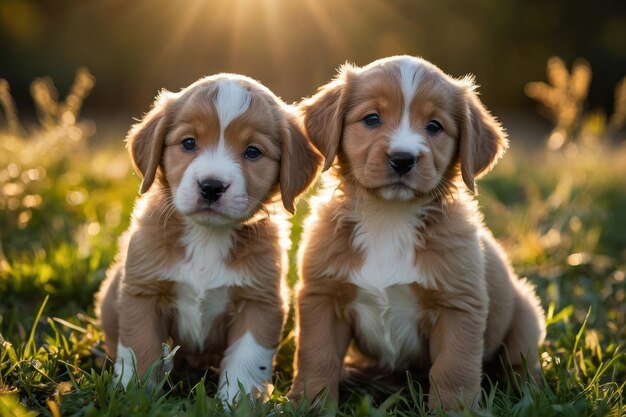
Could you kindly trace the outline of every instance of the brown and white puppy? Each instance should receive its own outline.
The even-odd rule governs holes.
[[[166,341],[181,346],[173,361],[174,367],[220,367],[219,396],[231,402],[239,391],[238,382],[250,393],[264,390],[271,377],[273,355],[279,342],[285,309],[282,287],[283,257],[276,216],[270,218],[271,204],[280,193],[285,209],[293,213],[295,199],[315,178],[321,158],[301,132],[298,121],[281,100],[256,81],[240,75],[221,74],[201,79],[178,93],[163,92],[157,98],[151,111],[130,130],[127,140],[132,163],[143,178],[140,197],[134,209],[130,228],[121,239],[117,261],[110,269],[97,297],[97,308],[106,336],[106,350],[115,360],[115,374],[126,387],[135,369],[140,377],[155,361],[162,360],[162,367],[169,368]]]
[[[306,227],[300,257],[302,282],[298,292],[296,374],[290,397],[298,400],[306,389],[309,399],[327,386],[331,397],[336,398],[346,354],[354,365],[382,375],[401,370],[429,370],[431,406],[457,407],[460,399],[475,407],[479,398],[482,364],[507,349],[512,365],[521,365],[523,355],[532,370],[539,370],[537,349],[544,337],[544,313],[531,285],[513,274],[507,258],[483,223],[475,200],[463,189],[475,190],[474,178],[488,171],[508,146],[504,131],[478,99],[471,78],[453,79],[424,59],[401,56],[379,60],[361,68],[344,65],[337,77],[301,105],[310,139],[326,158],[325,170],[334,165],[339,184],[326,200],[318,202]]]

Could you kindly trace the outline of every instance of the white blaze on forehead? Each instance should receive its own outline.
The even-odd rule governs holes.
[[[403,59],[400,63],[400,82],[404,100],[404,111],[408,110],[410,104],[414,97],[416,91],[424,74],[422,69],[417,66],[411,59]]]
[[[245,112],[249,108],[251,100],[250,92],[243,87],[240,83],[235,80],[228,79],[218,81],[218,91],[214,101],[215,106],[220,125],[220,144],[223,144],[224,136],[224,132],[226,128],[232,121]]]
[[[417,89],[424,75],[423,70],[411,60],[407,58],[402,60],[399,67],[399,81],[403,96],[403,107],[401,120],[399,126],[393,133],[391,137],[390,152],[408,152],[416,156],[423,152],[428,152],[429,150],[423,136],[413,131],[410,124],[410,105],[413,100]]]

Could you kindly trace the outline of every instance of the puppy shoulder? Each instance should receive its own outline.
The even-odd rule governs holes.
[[[345,281],[352,269],[363,263],[362,254],[354,251],[352,245],[352,241],[356,224],[354,212],[345,196],[338,194],[333,199],[322,202],[314,202],[312,213],[305,222],[303,229],[303,240],[300,246],[299,257],[303,275],[302,279],[306,281],[321,280]]]
[[[229,268],[241,272],[251,280],[252,287],[259,289],[266,289],[274,291],[280,288],[284,267],[284,234],[281,230],[283,226],[278,224],[271,218],[265,218],[255,222],[243,225],[234,231],[233,238],[233,244],[226,261]]]
[[[477,201],[472,197],[460,193],[459,196],[439,203],[427,210],[427,214],[425,222],[424,233],[427,239],[439,241],[443,243],[450,244],[457,241],[460,247],[472,242],[477,245],[480,243],[479,234],[480,230],[484,228],[482,218]]]
[[[163,210],[162,204],[149,200],[149,193],[138,199],[132,214],[129,228],[120,239],[118,257],[119,268],[123,268],[123,280],[124,286],[153,287],[155,291],[161,291],[163,275],[185,256],[185,249],[181,239],[183,229],[181,221],[175,213],[168,213]]]
[[[264,218],[244,224],[234,230],[233,237],[233,245],[231,251],[231,257],[236,257],[247,253],[262,254],[268,251],[275,252],[280,252],[280,240],[288,231],[282,230],[287,227],[282,220],[278,221],[272,217],[264,217]]]

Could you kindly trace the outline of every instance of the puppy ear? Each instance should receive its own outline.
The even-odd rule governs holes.
[[[302,129],[294,115],[289,114],[286,133],[281,145],[281,161],[279,178],[282,200],[284,206],[290,213],[294,214],[294,201],[296,197],[308,188],[317,176],[322,159],[321,155],[312,147],[309,141],[303,133]]]
[[[465,112],[464,119],[461,124],[460,135],[460,145],[459,156],[463,181],[471,191],[475,191],[475,179],[480,175],[489,171],[503,154],[508,146],[508,141],[505,132],[497,120],[491,115],[478,98],[475,92],[476,88],[471,79],[467,78],[464,81],[465,95]]]
[[[162,91],[154,102],[153,107],[143,118],[140,122],[133,125],[127,135],[127,146],[133,166],[138,174],[143,178],[140,192],[143,194],[150,188],[155,179],[157,170],[160,163],[165,133],[165,127],[163,121],[165,111],[171,99],[168,91]]]
[[[332,165],[338,150],[343,128],[343,123],[346,101],[346,87],[348,78],[353,70],[352,66],[346,64],[340,70],[340,74],[332,81],[319,89],[317,93],[312,97],[303,101],[300,106],[304,116],[304,126],[314,146],[321,152],[325,159],[323,171],[328,170]]]

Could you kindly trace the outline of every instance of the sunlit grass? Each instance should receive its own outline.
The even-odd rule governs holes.
[[[73,120],[44,116],[39,127],[28,132],[6,113],[0,137],[0,366],[0,415],[151,416],[315,416],[334,411],[341,416],[404,416],[445,415],[442,410],[429,410],[423,401],[423,386],[409,378],[403,388],[395,390],[370,384],[343,385],[341,405],[325,404],[324,396],[296,406],[284,398],[292,377],[293,322],[290,318],[278,353],[273,395],[268,403],[248,399],[231,408],[214,399],[215,383],[209,378],[182,382],[164,381],[160,389],[151,390],[135,380],[125,391],[113,383],[111,362],[104,359],[101,346],[104,335],[93,317],[93,295],[115,253],[117,236],[128,226],[128,217],[138,189],[138,179],[132,176],[121,140],[95,147],[90,144],[91,124],[78,118],[79,103]],[[488,225],[504,245],[518,273],[535,283],[547,312],[548,337],[541,349],[543,381],[520,382],[520,391],[502,382],[484,381],[483,408],[475,413],[465,409],[455,415],[500,416],[625,416],[624,392],[626,377],[626,301],[626,146],[611,142],[612,123],[597,116],[580,114],[571,138],[557,151],[515,144],[495,170],[480,182],[479,199]],[[294,258],[308,204],[302,199],[294,223],[289,285],[297,283]],[[13,106],[5,94],[4,113]]]

